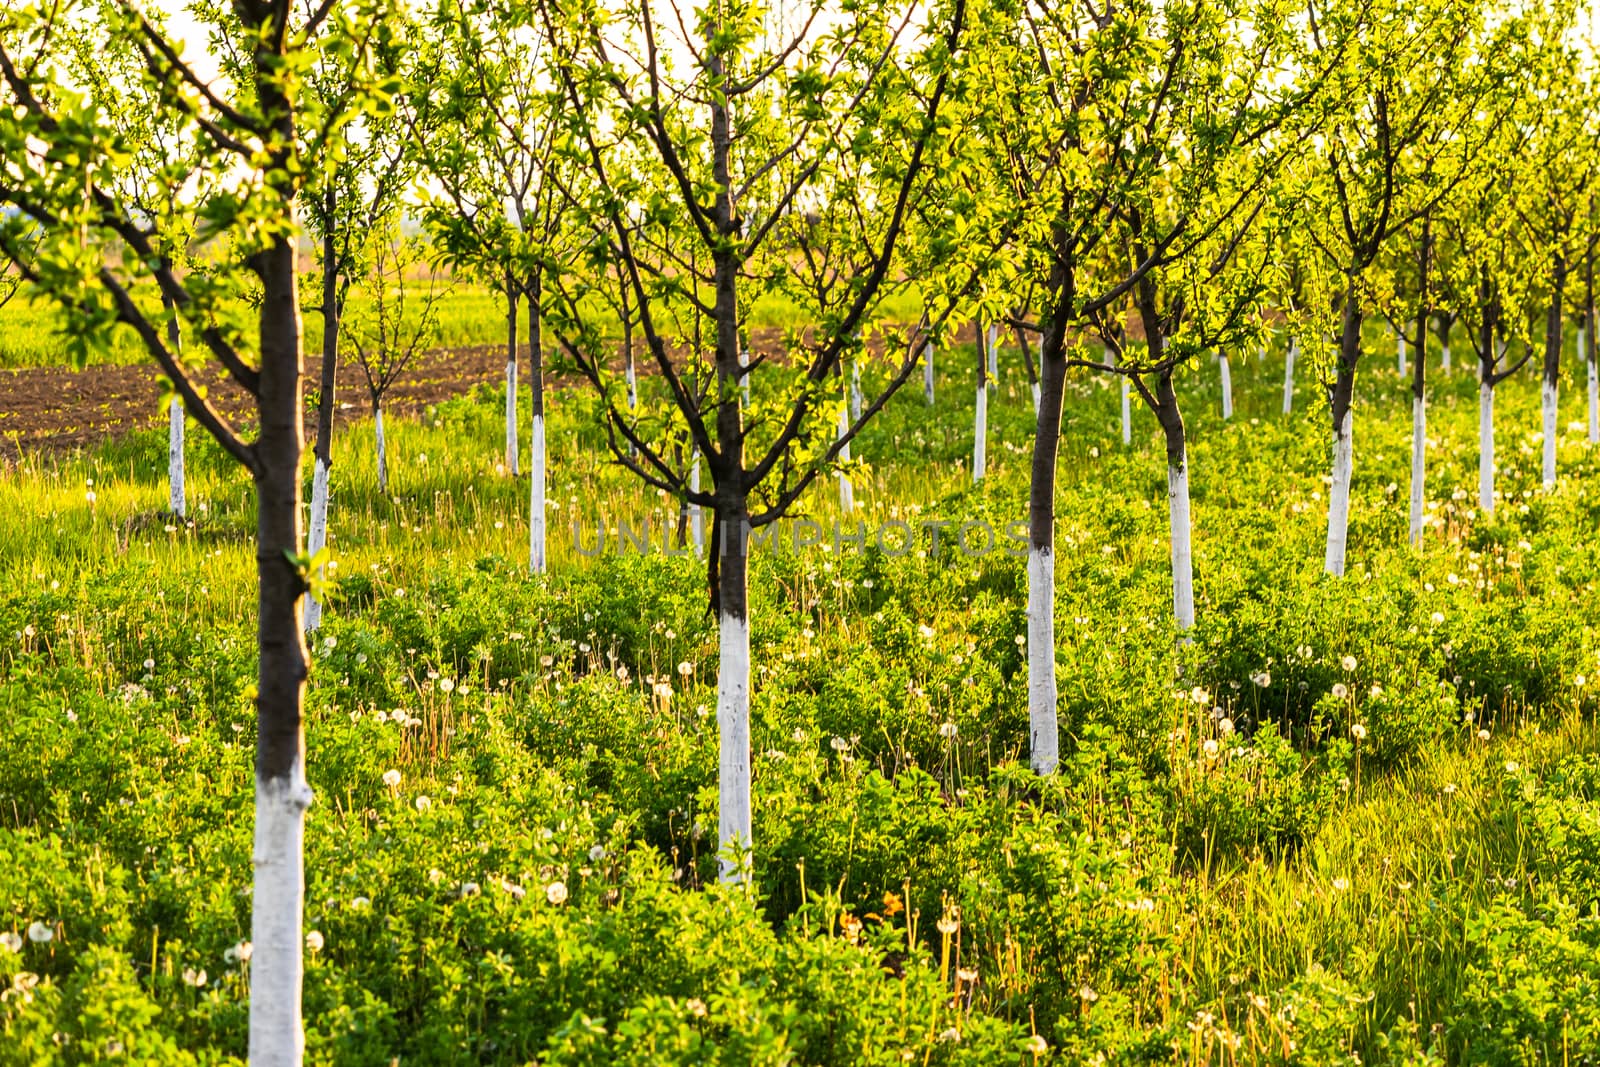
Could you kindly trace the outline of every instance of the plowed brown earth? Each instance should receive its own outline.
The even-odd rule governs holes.
[[[0,369],[0,462],[15,462],[23,455],[60,453],[90,446],[101,440],[164,424],[167,415],[159,409],[159,368],[151,363],[120,366],[93,366],[81,372],[65,368]],[[418,358],[391,387],[385,399],[385,411],[400,415],[412,414],[442,400],[464,394],[477,384],[504,381],[505,353],[502,345],[433,350]],[[240,429],[247,429],[253,420],[253,403],[218,364],[209,364],[199,375],[212,403]],[[356,363],[344,360],[338,371],[338,421],[367,416],[371,412],[364,380]],[[757,354],[782,349],[783,334],[774,328],[756,331],[751,344]],[[307,357],[305,372],[308,390],[320,382],[321,358]],[[577,383],[576,375],[548,374],[546,388],[561,389]],[[652,373],[652,364],[641,354],[638,361],[641,375]],[[874,357],[882,359],[882,343],[870,343]],[[525,389],[527,353],[524,349],[522,368]],[[961,332],[970,343],[971,327]]]

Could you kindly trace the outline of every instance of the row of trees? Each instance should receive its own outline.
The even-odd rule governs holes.
[[[359,348],[378,418],[392,368],[417,347],[389,243],[370,238],[420,220],[438,267],[492,285],[506,305],[506,466],[518,472],[519,331],[525,311],[531,383],[530,569],[544,569],[544,380],[547,352],[593,385],[615,461],[695,511],[719,633],[720,827],[724,878],[746,879],[751,846],[747,541],[832,473],[850,507],[851,442],[959,324],[980,321],[974,473],[982,472],[986,399],[1001,330],[1017,337],[1038,410],[1030,479],[1027,644],[1031,763],[1042,774],[1057,766],[1054,615],[1054,492],[1065,383],[1072,367],[1119,376],[1126,407],[1136,395],[1159,422],[1167,452],[1175,623],[1193,625],[1187,441],[1174,380],[1206,353],[1239,352],[1276,328],[1292,337],[1284,406],[1291,403],[1295,357],[1310,361],[1324,392],[1333,463],[1325,569],[1343,574],[1354,445],[1354,388],[1368,319],[1384,317],[1419,355],[1429,328],[1472,344],[1481,368],[1487,472],[1492,472],[1492,390],[1504,376],[1542,352],[1546,482],[1552,484],[1563,336],[1575,316],[1592,369],[1598,98],[1567,0],[1490,7],[1456,0],[1149,0],[1063,5],[1036,0],[861,0],[850,5],[571,0],[244,0],[204,10],[206,49],[186,51],[131,0],[59,0],[0,13],[0,250],[33,293],[60,303],[82,360],[115,329],[133,329],[163,370],[179,405],[254,476],[258,496],[259,682],[251,1059],[260,1065],[300,1061],[301,833],[309,802],[301,721],[314,588],[326,539],[336,371],[349,293],[377,276],[378,325]],[[309,545],[302,525],[302,311],[322,316]],[[797,306],[805,323],[777,351],[751,348],[749,308],[770,294]],[[207,400],[195,371],[210,359],[255,399],[254,427],[234,426]],[[1425,459],[1426,366],[1414,359],[1413,539],[1420,539]],[[318,252],[314,299],[303,298],[295,250],[308,237]],[[881,309],[905,293],[923,307],[915,322],[896,322]],[[173,415],[174,457],[181,464],[183,417]]]

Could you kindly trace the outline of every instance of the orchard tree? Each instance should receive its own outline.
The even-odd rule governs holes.
[[[362,259],[369,265],[357,291],[362,304],[348,319],[350,339],[367,388],[374,425],[376,473],[380,493],[387,493],[389,469],[382,404],[389,390],[430,344],[437,332],[437,305],[445,293],[431,277],[422,289],[414,276],[426,260],[418,254],[417,239],[403,236],[397,210],[376,220],[366,235]]]
[[[971,46],[982,65],[984,104],[971,124],[974,138],[987,146],[989,199],[1010,207],[995,223],[1012,231],[1008,261],[1013,290],[1033,293],[1021,324],[1040,337],[1040,395],[1029,490],[1028,611],[1027,650],[1031,763],[1041,775],[1054,771],[1058,757],[1054,623],[1054,500],[1066,370],[1072,361],[1112,370],[1074,355],[1083,326],[1099,323],[1102,339],[1120,338],[1120,314],[1150,273],[1221,248],[1215,241],[1263,182],[1249,179],[1218,195],[1203,190],[1272,127],[1255,109],[1269,99],[1283,9],[1216,8],[1201,4],[1164,9],[1160,18],[1149,4],[1109,6],[1103,11],[1022,0],[996,0]],[[1248,21],[1267,39],[1258,54],[1234,49],[1226,37]],[[1165,355],[1140,367],[1157,376],[1173,365]],[[1150,394],[1148,401],[1176,414],[1175,402]],[[1179,620],[1191,617],[1178,597]],[[1172,428],[1181,440],[1181,418]]]
[[[343,111],[351,96],[378,82],[386,90],[379,105],[362,110],[348,125],[341,150],[314,158],[302,199],[307,230],[315,246],[320,277],[317,302],[306,309],[321,315],[321,355],[308,552],[315,559],[326,547],[340,333],[350,286],[372,266],[363,256],[372,246],[372,234],[381,228],[417,177],[414,146],[391,102],[399,86],[399,58],[392,46],[325,55],[304,82],[324,110]],[[303,626],[308,633],[320,626],[323,604],[314,594],[305,603]]]
[[[1324,570],[1338,577],[1345,569],[1353,454],[1353,402],[1356,371],[1363,352],[1362,331],[1374,298],[1371,271],[1388,244],[1417,225],[1475,166],[1483,139],[1503,110],[1502,91],[1513,62],[1510,47],[1519,28],[1514,22],[1498,31],[1504,39],[1487,38],[1482,29],[1483,10],[1457,0],[1428,0],[1420,5],[1391,0],[1335,0],[1309,8],[1301,67],[1330,70],[1329,91],[1321,94],[1322,132],[1312,140],[1305,169],[1303,228],[1328,261],[1334,287],[1312,305],[1337,307],[1336,354],[1320,368],[1332,431],[1333,457]],[[1489,113],[1491,122],[1474,121],[1480,113]]]
[[[910,207],[923,189],[965,14],[964,0],[931,8],[874,0],[840,10],[805,4],[787,38],[764,32],[760,7],[736,2],[687,10],[661,0],[643,0],[631,10],[631,34],[586,0],[539,0],[563,92],[574,163],[587,171],[575,217],[594,221],[582,254],[552,285],[552,327],[566,353],[599,392],[612,456],[648,484],[711,512],[707,560],[712,610],[718,618],[719,842],[724,880],[746,879],[752,838],[750,782],[750,643],[746,558],[753,533],[776,522],[839,460],[845,448],[915,370],[917,355],[940,323],[887,335],[903,356],[884,387],[850,420],[840,374],[889,285],[914,273],[898,254]],[[641,339],[659,378],[666,405],[618,403],[604,320],[587,292],[617,272],[631,292]],[[775,289],[798,301],[814,325],[793,340],[789,364],[772,363],[766,351],[741,359],[748,310],[758,294]],[[669,442],[685,431],[710,475],[711,489],[697,489]],[[755,373],[774,379],[744,408],[742,382]]]
[[[12,5],[0,13],[0,251],[39,293],[57,303],[70,323],[67,336],[80,365],[121,327],[132,331],[166,375],[188,412],[255,480],[258,644],[256,785],[248,1059],[257,1067],[299,1064],[304,1051],[301,1013],[304,814],[313,797],[304,772],[303,702],[309,660],[300,625],[300,603],[312,570],[301,544],[302,363],[296,244],[300,236],[298,200],[308,161],[338,150],[343,128],[377,93],[351,93],[337,110],[300,95],[301,72],[333,53],[356,53],[380,40],[394,12],[380,3],[322,4],[304,13],[285,0],[239,0],[219,16],[212,35],[242,53],[237,76],[208,79],[186,63],[177,46],[131,3],[95,8],[65,0],[42,7]],[[129,199],[131,146],[124,130],[94,106],[92,96],[74,87],[69,60],[57,50],[70,29],[92,27],[115,46],[137,50],[145,68],[139,94],[160,109],[154,121],[193,148],[145,179],[182,188],[182,197],[139,205]],[[214,359],[253,401],[257,430],[246,435],[205,398],[196,369]],[[194,227],[202,239],[233,256],[234,269],[181,274],[171,253]],[[197,344],[175,352],[163,321],[174,315]]]
[[[1539,10],[1533,57],[1522,73],[1523,112],[1519,117],[1531,133],[1516,172],[1516,204],[1531,255],[1542,256],[1546,263],[1543,287],[1548,300],[1544,322],[1541,384],[1542,440],[1542,482],[1546,490],[1556,483],[1560,365],[1565,336],[1564,315],[1570,273],[1582,259],[1588,236],[1585,224],[1591,195],[1600,184],[1600,96],[1593,81],[1586,81],[1582,53],[1566,39],[1576,14],[1564,0],[1556,0],[1551,8]]]
[[[144,57],[129,37],[103,33],[104,24],[98,19],[64,26],[63,40],[72,54],[71,77],[87,92],[90,102],[130,153],[115,171],[114,199],[126,205],[134,220],[157,217],[170,220],[170,227],[159,234],[159,253],[168,272],[186,276],[207,269],[203,260],[193,255],[194,227],[178,208],[183,200],[205,195],[198,187],[210,178],[200,167],[204,155],[195,139],[196,129],[185,116],[163,107],[158,87],[146,83]],[[162,401],[168,415],[168,510],[181,519],[187,514],[184,400],[172,390]],[[160,298],[166,345],[180,359],[183,351],[182,319],[176,312],[171,295],[163,292]]]
[[[508,306],[505,423],[505,464],[513,475],[519,474],[517,396],[519,303],[527,302],[531,405],[529,569],[540,574],[546,567],[546,467],[543,312],[546,266],[559,257],[555,247],[566,202],[559,183],[558,133],[563,127],[563,98],[549,77],[547,32],[528,5],[500,4],[484,0],[437,0],[427,21],[430,32],[414,69],[410,113],[426,170],[438,190],[423,211],[442,261],[497,283]]]

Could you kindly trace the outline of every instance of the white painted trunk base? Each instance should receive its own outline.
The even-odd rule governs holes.
[[[1131,445],[1131,407],[1130,384],[1126,377],[1118,375],[1120,398],[1122,443],[1126,445]],[[1108,366],[1117,367],[1117,358],[1115,352],[1107,345],[1104,350],[1105,361]]]
[[[317,456],[314,466],[314,476],[308,539],[308,554],[314,558],[326,546],[328,496],[329,492],[329,467]],[[310,633],[319,627],[322,614],[322,604],[314,597],[308,594],[304,600],[303,631]]]
[[[303,845],[305,813],[313,798],[298,760],[287,778],[256,779],[251,948],[249,963],[249,1063],[254,1067],[300,1067],[304,1046],[301,1006],[303,967]]]
[[[1233,404],[1231,384],[1231,365],[1229,357],[1225,354],[1220,354],[1219,360],[1222,396],[1222,416],[1225,421],[1231,419],[1233,412]]]
[[[854,509],[853,484],[847,473],[840,471],[838,475],[840,504],[841,510],[846,514],[851,514]],[[838,419],[838,436],[842,439],[848,431],[847,410],[841,407]],[[847,441],[840,449],[839,458],[847,464],[851,459],[850,445]]]
[[[630,358],[626,364],[625,372],[627,405],[630,411],[636,409],[638,401],[637,373],[634,361]]]
[[[1282,411],[1284,415],[1289,415],[1292,411],[1294,388],[1294,376],[1295,364],[1298,353],[1298,343],[1297,338],[1291,338],[1287,349]]]
[[[505,440],[505,465],[512,475],[520,474],[517,417],[517,367],[515,361],[508,361],[506,369]]]
[[[374,429],[378,483],[380,491],[386,492],[388,484],[388,470],[385,435],[382,409],[379,407],[374,410]]]
[[[1422,540],[1425,497],[1426,413],[1425,398],[1413,396],[1413,424],[1411,470],[1409,528],[1409,541],[1412,546],[1420,546]]]
[[[1353,411],[1347,410],[1340,431],[1334,435],[1333,483],[1329,494],[1329,520],[1324,570],[1335,577],[1344,575],[1345,567],[1351,483],[1353,468]]]
[[[1595,353],[1587,352],[1587,333],[1579,333],[1580,357],[1587,365],[1588,431],[1588,441],[1592,444],[1600,443],[1600,368],[1597,364]]]
[[[1039,382],[1034,382],[1031,386],[1032,401],[1036,419],[1039,414],[1041,399],[1041,386]]]
[[[1556,485],[1556,448],[1559,435],[1557,419],[1558,415],[1558,384],[1555,380],[1542,380],[1541,391],[1541,398],[1543,433],[1542,450],[1542,477],[1543,487],[1548,490]]]
[[[1189,473],[1186,455],[1180,463],[1168,465],[1169,508],[1174,614],[1178,628],[1183,632],[1193,627],[1195,619],[1193,588]]]
[[[1398,364],[1398,375],[1402,378],[1406,377],[1408,369],[1407,346],[1405,335],[1401,333],[1396,335]]]
[[[751,403],[751,391],[749,378],[747,373],[740,376],[743,406],[748,409]],[[741,350],[739,354],[739,364],[741,368],[748,368],[750,359],[748,351]]]
[[[924,346],[924,389],[926,405],[933,408],[935,402],[935,381],[934,348],[933,343],[929,342]]]
[[[987,404],[987,389],[981,385],[976,389],[975,402],[973,471],[973,479],[975,483],[982,480],[986,472]]]
[[[705,547],[704,526],[704,511],[699,504],[689,504],[691,536],[696,555],[703,555]],[[690,472],[690,490],[697,494],[701,489],[701,457],[696,448]]]
[[[547,565],[546,553],[547,525],[546,476],[546,443],[544,419],[542,415],[534,415],[532,420],[530,450],[531,454],[529,558],[531,572],[535,574],[545,573]]]
[[[180,518],[186,514],[185,429],[185,415],[181,399],[174,398],[169,405],[169,510]]]
[[[850,391],[850,416],[852,424],[860,420],[863,403],[861,372],[859,361],[852,361]]]
[[[750,657],[748,620],[725,612],[720,616],[719,643],[720,650],[717,711],[719,731],[719,847],[721,851],[720,879],[724,882],[740,883],[749,877],[748,855],[752,841],[752,819],[749,712],[750,702]]]
[[[1441,365],[1443,372],[1448,373],[1452,370],[1452,360],[1450,347],[1448,341],[1442,342],[1442,354]]]
[[[1492,516],[1494,509],[1495,447],[1493,413],[1494,405],[1494,390],[1491,384],[1485,382],[1480,384],[1480,409],[1479,430],[1480,446],[1479,469],[1479,506],[1485,517]]]
[[[1028,560],[1027,645],[1030,736],[1030,760],[1033,770],[1040,775],[1052,774],[1058,766],[1059,736],[1057,718],[1057,688],[1053,622],[1055,597],[1054,553],[1031,545]]]
[[[998,377],[998,329],[997,325],[992,324],[987,328],[986,344],[988,388],[992,390],[997,387]]]

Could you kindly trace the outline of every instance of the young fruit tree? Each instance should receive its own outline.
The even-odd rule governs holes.
[[[424,280],[415,276],[425,260],[417,252],[418,239],[403,236],[398,214],[377,220],[367,235],[364,256],[369,268],[356,292],[363,302],[347,319],[349,338],[368,391],[374,426],[376,475],[380,493],[388,492],[389,468],[382,402],[392,386],[431,343],[437,330],[437,305],[446,292],[431,276]]]
[[[546,451],[543,315],[546,264],[551,261],[566,201],[560,187],[558,144],[563,98],[554,89],[547,67],[549,46],[543,29],[524,7],[472,0],[437,0],[426,19],[430,32],[415,61],[408,104],[424,167],[435,193],[425,205],[424,216],[441,261],[494,282],[505,296],[507,311],[505,466],[514,475],[520,474],[517,413],[519,304],[527,304],[530,383],[530,570],[539,574],[546,568]]]
[[[307,553],[315,558],[326,548],[340,338],[347,297],[353,283],[371,268],[363,257],[371,245],[371,235],[395,209],[417,175],[413,148],[400,117],[386,99],[382,106],[363,109],[347,126],[344,151],[317,159],[301,197],[306,227],[315,249],[319,271],[318,300],[305,310],[321,316],[321,365],[317,394],[312,493]],[[363,56],[338,52],[326,56],[305,81],[307,89],[328,110],[343,110],[348,95],[360,89],[349,63],[367,61]],[[314,594],[307,597],[302,624],[308,633],[319,628],[324,605]],[[375,73],[395,79],[399,57],[379,50],[372,58]],[[388,89],[399,88],[392,79]]]
[[[1161,19],[1145,3],[1096,11],[1021,0],[997,0],[975,24],[972,50],[984,66],[970,135],[985,146],[992,199],[1006,207],[995,224],[1012,232],[1005,269],[1014,281],[990,280],[991,288],[1034,294],[1022,325],[1040,336],[1040,393],[1029,490],[1027,662],[1031,764],[1041,775],[1054,772],[1059,745],[1056,713],[1054,503],[1065,377],[1070,362],[1112,369],[1074,356],[1082,327],[1098,322],[1109,349],[1121,350],[1119,312],[1149,273],[1210,247],[1246,198],[1236,190],[1202,207],[1198,180],[1192,202],[1167,204],[1169,174],[1217,174],[1217,163],[1261,134],[1254,95],[1269,88],[1268,63],[1233,52],[1226,33],[1252,18],[1244,7],[1215,9],[1203,5],[1168,8]],[[1208,86],[1207,78],[1242,75],[1244,85]],[[1258,29],[1277,33],[1273,20],[1260,19]],[[1209,92],[1241,95],[1228,101]],[[1159,373],[1165,359],[1145,369]]]
[[[710,512],[707,558],[711,606],[718,620],[719,840],[722,879],[742,882],[751,874],[750,629],[747,575],[751,535],[786,515],[910,376],[933,329],[873,327],[872,314],[889,290],[914,273],[899,252],[908,214],[926,182],[964,16],[964,0],[929,8],[875,0],[840,10],[813,3],[798,10],[793,34],[779,41],[762,32],[761,9],[740,3],[687,9],[661,0],[641,0],[626,31],[584,0],[540,0],[537,10],[550,38],[556,75],[568,98],[565,140],[584,176],[572,185],[581,207],[569,216],[591,222],[573,267],[551,281],[551,327],[581,374],[598,390],[612,456],[646,483]],[[659,376],[663,402],[630,410],[617,398],[605,320],[587,291],[614,274],[620,264],[649,360]],[[791,340],[785,363],[761,351],[741,361],[748,309],[762,291],[782,291],[816,325]],[[870,326],[901,356],[883,387],[850,420],[843,368]],[[697,488],[669,443],[685,431],[711,480],[710,489]],[[744,407],[742,382],[756,373],[772,380]]]
[[[380,97],[376,87],[348,96],[343,110],[327,110],[301,93],[300,71],[315,65],[329,47],[360,50],[382,39],[394,11],[374,3],[343,7],[339,34],[328,33],[331,2],[305,13],[286,0],[243,0],[217,15],[212,37],[240,53],[238,74],[208,79],[186,62],[177,45],[131,3],[93,6],[67,0],[43,7],[9,6],[0,12],[0,252],[34,288],[66,314],[74,357],[81,364],[125,327],[162,369],[188,412],[252,477],[256,489],[257,649],[257,731],[248,1059],[258,1067],[299,1064],[304,1046],[301,1012],[304,817],[313,797],[306,776],[302,707],[309,662],[300,624],[300,602],[313,570],[301,537],[302,363],[296,244],[301,234],[297,202],[308,161],[337,150],[348,119]],[[71,27],[89,27],[143,60],[138,92],[195,152],[169,180],[199,170],[208,180],[184,185],[181,197],[138,205],[126,198],[131,144],[69,76],[70,61],[56,50]],[[253,401],[256,430],[247,436],[206,399],[196,369],[214,359]],[[180,275],[171,252],[192,228],[231,262],[233,269]],[[162,305],[197,343],[175,352],[164,326]]]
[[[1419,6],[1392,0],[1337,0],[1314,10],[1300,39],[1305,47],[1299,65],[1306,70],[1330,69],[1328,91],[1320,94],[1321,130],[1298,170],[1303,181],[1301,224],[1334,273],[1332,291],[1320,295],[1337,308],[1336,351],[1331,365],[1319,368],[1328,403],[1333,457],[1324,570],[1335,577],[1345,572],[1353,460],[1353,406],[1356,371],[1363,352],[1362,332],[1373,298],[1372,268],[1389,243],[1418,224],[1476,165],[1482,133],[1495,125],[1474,120],[1481,114],[1500,115],[1500,88],[1512,68],[1509,50],[1482,32],[1482,11],[1452,0],[1432,0]]]

